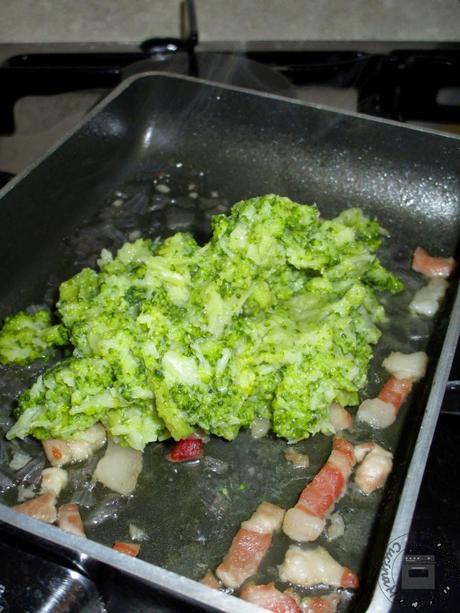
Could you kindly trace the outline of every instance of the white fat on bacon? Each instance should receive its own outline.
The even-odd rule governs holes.
[[[409,305],[409,310],[413,313],[419,315],[423,315],[427,317],[433,317],[437,312],[449,285],[447,281],[443,278],[434,278],[429,281],[429,283],[421,288],[415,293],[413,298]]]
[[[349,428],[352,424],[352,418],[351,414],[347,411],[340,405],[336,403],[331,403],[329,410],[329,419],[333,428],[336,433]]]
[[[57,498],[62,490],[67,486],[68,480],[68,474],[66,470],[59,467],[51,467],[43,470],[41,476],[41,492],[45,493],[49,492],[54,493]]]
[[[243,521],[241,525],[244,529],[260,533],[272,533],[280,529],[282,520],[284,515],[284,510],[277,506],[263,501],[258,507],[256,511],[249,519],[250,520]]]
[[[106,433],[104,427],[98,423],[86,430],[79,433],[77,438],[64,440],[58,439],[53,439],[43,440],[42,443],[47,458],[52,466],[61,466],[74,463],[88,459],[94,452],[105,444],[106,440]]]
[[[359,583],[357,575],[336,561],[323,547],[319,546],[315,548],[304,550],[296,546],[290,546],[283,562],[279,569],[279,576],[282,582],[287,582],[306,587],[310,587],[318,585],[328,585],[336,587],[353,588],[357,588]]]
[[[59,528],[75,535],[85,537],[85,534],[82,520],[80,514],[79,505],[74,503],[68,503],[60,506],[58,510],[58,517],[57,521]]]
[[[382,364],[387,371],[399,379],[411,379],[415,381],[422,379],[425,375],[428,361],[428,357],[426,353],[422,351],[406,354],[399,352],[392,352],[385,358]]]
[[[13,507],[14,510],[21,513],[47,523],[53,523],[57,520],[56,503],[56,496],[52,493],[45,493],[33,499]]]
[[[234,538],[228,552],[223,561],[216,570],[216,576],[223,582],[226,587],[239,588],[243,582],[256,572],[271,543],[273,532],[280,529],[284,515],[284,510],[273,504],[264,501],[258,507],[250,519],[242,523],[240,528]]]
[[[293,591],[289,590],[284,593],[277,589],[273,583],[262,585],[257,585],[250,583],[244,586],[240,593],[240,598],[269,611],[276,613],[302,613],[297,601],[298,599]]]
[[[307,513],[300,508],[294,507],[287,511],[283,525],[283,532],[292,539],[301,542],[313,541],[317,539],[323,530],[326,524],[326,520],[322,517],[320,517]]]
[[[342,438],[336,437],[333,443],[333,449],[326,463],[314,478],[304,488],[295,506],[287,511],[284,518],[283,527],[283,532],[293,540],[303,542],[316,540],[323,530],[326,524],[326,516],[331,513],[336,503],[344,493],[348,479],[355,463],[353,447],[349,442]]]
[[[375,429],[382,429],[388,427],[393,424],[396,418],[396,411],[394,407],[391,403],[385,402],[378,398],[373,398],[371,399],[367,399],[362,402],[358,410],[357,415],[358,420],[368,424]]]
[[[393,466],[393,454],[376,443],[365,443],[355,447],[355,454],[361,458],[360,463],[356,471],[354,479],[363,493],[370,494],[384,486]]]

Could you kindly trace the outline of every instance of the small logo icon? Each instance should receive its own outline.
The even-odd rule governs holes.
[[[403,535],[391,541],[388,545],[382,565],[378,583],[380,588],[389,601],[397,605],[399,611],[406,610],[414,612],[414,608],[419,611],[451,611],[450,605],[455,597],[453,593],[457,578],[457,567],[455,554],[452,553],[449,542],[439,534],[433,532],[428,536],[424,533],[418,534],[412,539],[408,540],[408,535]]]
[[[404,590],[416,589],[427,590],[435,590],[435,555],[404,555],[401,573],[401,588]]]

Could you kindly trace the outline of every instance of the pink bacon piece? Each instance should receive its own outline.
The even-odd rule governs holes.
[[[279,574],[281,581],[288,582],[306,587],[310,587],[318,585],[326,585],[354,589],[359,586],[359,581],[357,575],[348,568],[343,566],[339,563],[328,553],[326,549],[320,546],[307,550],[303,550],[296,546],[290,546],[287,552],[283,563],[279,568]]]
[[[392,375],[386,382],[377,397],[384,402],[391,404],[394,408],[396,413],[404,402],[411,391],[413,384],[413,379],[399,379]]]
[[[12,508],[16,511],[34,518],[47,523],[53,523],[57,520],[56,503],[56,495],[50,492],[41,495],[31,500],[15,506]]]
[[[242,523],[240,528],[234,538],[228,552],[223,561],[216,570],[216,575],[228,588],[239,588],[243,582],[256,572],[272,541],[272,534],[281,527],[284,514],[284,510],[273,504],[264,501],[258,507],[250,519]]]
[[[262,585],[248,584],[240,591],[240,598],[244,600],[274,613],[301,613],[302,611],[294,597],[285,592],[285,593],[278,590],[273,583]]]
[[[106,440],[106,433],[104,427],[99,423],[97,423],[79,434],[81,438],[65,440],[59,439],[48,439],[42,441],[44,451],[51,465],[60,467],[66,464],[79,462],[88,459],[94,452],[105,444]]]
[[[335,504],[345,491],[346,484],[354,466],[355,462],[353,447],[349,442],[342,438],[336,437],[333,442],[333,449],[326,463],[314,478],[303,490],[296,505],[287,511],[283,524],[283,531],[292,539],[298,541],[312,541],[319,537],[326,524],[326,515],[331,512]]]
[[[430,256],[426,250],[420,246],[415,249],[413,257],[412,266],[413,270],[427,277],[439,277],[448,278],[455,268],[456,264],[454,258],[434,257]]]
[[[302,609],[303,613],[336,613],[338,604],[340,603],[340,597],[335,594],[330,594],[332,595],[317,597],[309,597],[302,599]]]
[[[121,553],[128,555],[132,557],[137,557],[139,553],[140,549],[140,544],[123,542],[124,541],[116,541],[111,548]]]
[[[69,503],[60,506],[58,510],[58,518],[57,520],[59,528],[78,536],[86,537],[82,520],[80,514],[79,505],[74,503]]]
[[[415,382],[421,379],[425,375],[428,358],[424,352],[417,352],[410,354],[403,354],[399,352],[393,352],[383,361],[383,365],[391,375],[382,388],[377,398],[372,398],[364,400],[358,409],[357,418],[361,421],[365,422],[375,429],[383,429],[393,424],[396,419],[398,411],[409,395]]]

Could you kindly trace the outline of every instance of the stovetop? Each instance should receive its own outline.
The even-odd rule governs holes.
[[[275,42],[249,46],[198,45],[198,32],[192,4],[188,3],[188,11],[184,15],[185,30],[182,39],[165,38],[146,41],[136,49],[120,49],[110,52],[93,45],[91,52],[67,52],[62,49],[55,53],[22,53],[7,59],[0,67],[0,169],[4,182],[41,154],[106,93],[127,76],[148,70],[167,70],[298,98],[305,101],[460,133],[460,45],[369,43],[349,44],[313,43],[287,48]],[[437,584],[435,592],[421,587],[399,585],[392,611],[444,611],[442,594],[455,594],[453,601],[460,602],[458,571],[460,567],[460,528],[455,510],[459,505],[457,475],[460,468],[460,355],[457,351],[413,520],[406,553],[415,556],[433,556]],[[0,564],[0,577],[7,582],[16,554],[20,553],[20,563],[27,572],[28,589],[24,591],[24,582],[17,586],[17,610],[48,610],[61,602],[53,586],[57,582],[70,610],[101,610],[101,595],[107,611],[145,610],[152,602],[158,611],[176,610],[174,604],[160,603],[155,595],[132,586],[127,578],[100,579],[97,587],[67,569],[55,566],[53,561],[32,550],[10,535],[4,534]],[[409,559],[406,565],[406,584],[414,563]],[[38,565],[43,569],[43,574],[30,571]],[[0,612],[4,609],[0,588]],[[428,573],[430,567],[425,564],[423,572]]]

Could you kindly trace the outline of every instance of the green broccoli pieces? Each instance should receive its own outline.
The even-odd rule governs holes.
[[[0,332],[0,362],[4,364],[11,364],[26,365],[38,359],[48,359],[53,356],[55,347],[65,345],[69,342],[66,328],[62,324],[52,325],[50,312],[46,309],[41,309],[32,313],[22,311],[5,319],[4,324]]]
[[[155,440],[187,437],[196,427],[230,440],[260,416],[271,420],[275,434],[295,441],[320,431],[329,432],[328,407],[330,403],[356,404],[359,390],[365,385],[368,364],[380,335],[378,324],[384,320],[384,312],[376,297],[376,291],[399,291],[403,284],[379,262],[376,254],[382,239],[380,226],[357,209],[346,210],[333,220],[322,220],[315,206],[300,205],[283,196],[267,195],[236,203],[229,215],[217,215],[212,222],[213,235],[207,245],[199,246],[190,234],[178,233],[162,241],[142,239],[126,244],[114,255],[103,249],[97,271],[85,269],[61,285],[57,307],[63,323],[52,327],[47,313],[36,315],[36,322],[20,324],[22,313],[8,320],[0,336],[0,351],[23,361],[32,355],[45,355],[49,345],[63,344],[69,338],[73,348],[73,357],[49,370],[19,400],[17,422],[7,436],[69,437],[99,420],[120,443],[138,449]]]

